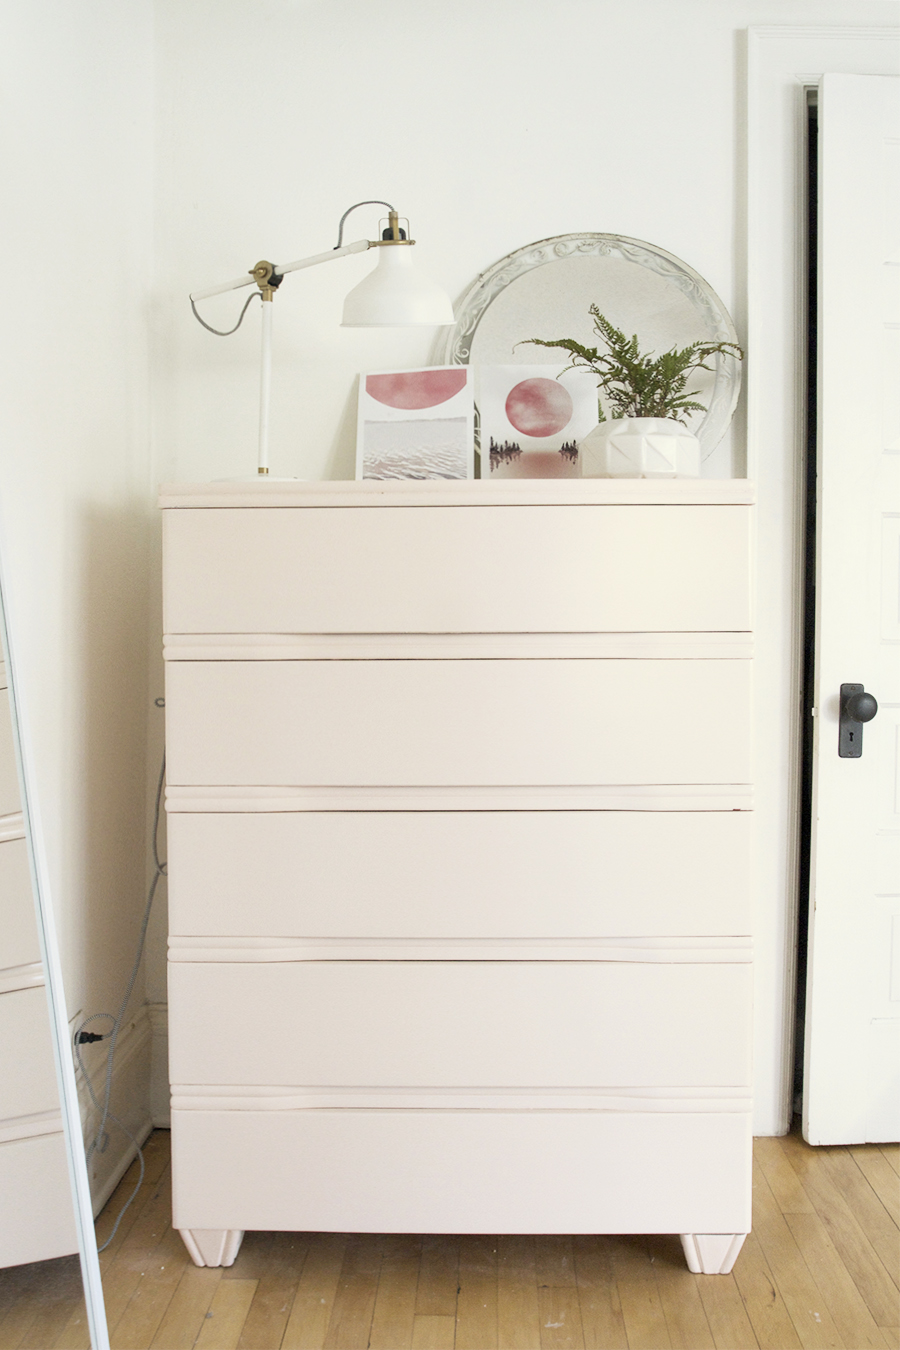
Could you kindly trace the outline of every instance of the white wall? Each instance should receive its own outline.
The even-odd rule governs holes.
[[[133,953],[145,892],[148,548],[152,535],[147,336],[152,230],[152,9],[148,0],[3,0],[0,56],[2,114],[0,235],[6,304],[0,337],[0,522],[4,539],[12,634],[33,735],[39,808],[44,826],[70,1015],[114,1009],[121,998]],[[147,1120],[146,1066],[124,1109],[134,1125]],[[100,1171],[115,1165],[125,1141],[115,1138]]]
[[[745,31],[748,24],[878,25],[896,23],[896,6],[879,0],[628,0],[456,0],[451,6],[389,0],[374,6],[358,0],[158,0],[157,315],[154,352],[158,465],[161,478],[196,481],[250,472],[254,466],[258,319],[253,313],[235,338],[214,339],[193,322],[185,292],[237,275],[261,256],[284,261],[328,248],[341,210],[362,197],[387,197],[409,214],[418,240],[417,261],[455,296],[495,259],[527,242],[578,229],[616,232],[651,241],[689,262],[712,284],[746,334]],[[430,360],[432,336],[421,332],[344,330],[338,326],[343,295],[372,265],[364,256],[287,279],[276,302],[272,472],[311,478],[353,476],[355,378],[359,370],[420,364]],[[790,908],[781,892],[763,900],[757,1038],[757,1131],[783,1129],[786,1096],[785,1019],[789,1017]],[[732,436],[706,467],[711,474],[744,473],[743,407]],[[231,295],[203,307],[213,323],[226,328],[240,301]],[[349,238],[369,233],[369,218],[361,211]]]

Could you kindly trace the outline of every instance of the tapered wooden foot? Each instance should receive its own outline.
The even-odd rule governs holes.
[[[230,1266],[234,1263],[244,1236],[244,1230],[178,1230],[195,1265],[200,1266]]]
[[[732,1234],[680,1234],[681,1241],[688,1266],[691,1272],[709,1274],[730,1274],[747,1234],[743,1233]]]

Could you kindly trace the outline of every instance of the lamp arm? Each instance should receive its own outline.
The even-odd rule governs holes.
[[[290,272],[328,262],[343,256],[368,250],[370,246],[370,241],[363,239],[347,245],[283,265],[273,266],[273,274],[280,276]],[[256,279],[252,272],[241,277],[215,287],[208,288],[200,292],[191,293],[190,299],[195,302],[255,284]]]
[[[350,244],[300,260],[286,264],[275,266],[273,270],[275,275],[280,275],[324,263],[345,255],[366,251],[372,246],[370,240],[362,239]]]

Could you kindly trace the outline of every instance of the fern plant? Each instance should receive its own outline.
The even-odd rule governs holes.
[[[690,376],[696,369],[711,370],[708,360],[716,354],[730,354],[742,360],[743,352],[736,343],[698,341],[682,349],[674,348],[658,356],[641,352],[636,334],[628,338],[603,315],[596,304],[592,304],[589,311],[594,321],[594,331],[605,344],[606,351],[585,346],[572,339],[528,339],[527,343],[566,350],[573,359],[567,369],[587,369],[596,376],[599,390],[610,405],[612,418],[663,418],[676,420],[686,425],[685,415],[694,411],[706,411],[705,406],[692,397],[686,386]],[[605,421],[607,417],[598,399],[599,421]]]

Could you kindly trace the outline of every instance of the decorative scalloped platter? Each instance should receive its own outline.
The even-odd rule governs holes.
[[[547,239],[513,251],[479,276],[456,307],[457,321],[440,343],[436,359],[439,364],[561,364],[567,355],[560,350],[520,344],[527,338],[572,338],[589,347],[599,345],[588,310],[593,302],[610,321],[629,335],[636,332],[642,349],[660,352],[699,340],[738,341],[732,318],[715,292],[699,274],[672,254],[642,241],[606,233],[573,233]],[[687,385],[708,410],[691,415],[690,430],[700,439],[704,459],[714,450],[730,423],[740,390],[742,363],[733,357],[719,355],[710,372],[697,371]]]

